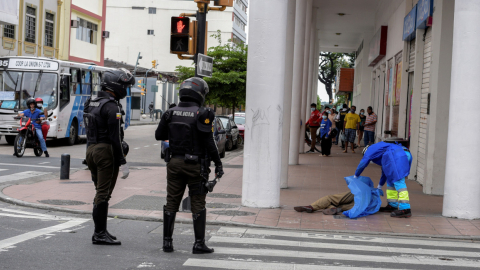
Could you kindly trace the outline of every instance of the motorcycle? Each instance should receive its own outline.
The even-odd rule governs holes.
[[[14,149],[15,155],[19,158],[23,156],[25,152],[26,147],[32,147],[34,151],[35,156],[39,157],[42,156],[43,152],[41,148],[40,143],[37,137],[35,128],[32,121],[38,121],[41,119],[33,119],[23,116],[25,117],[15,117],[14,120],[20,120],[20,128],[17,129],[18,133],[14,141]]]

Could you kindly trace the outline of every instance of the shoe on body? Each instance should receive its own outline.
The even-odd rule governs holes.
[[[45,156],[46,157],[48,157],[46,158],[50,157],[48,151],[46,151],[44,152]]]
[[[211,248],[208,248],[205,243],[205,239],[206,219],[206,209],[204,208],[203,210],[196,214],[192,214],[194,230],[195,240],[195,242],[192,249],[192,253],[194,254],[198,254],[213,253],[215,249]]]
[[[312,150],[309,150],[304,153],[314,153],[316,151]]]
[[[389,204],[385,207],[380,207],[379,212],[392,212],[399,209],[396,209],[398,208],[393,207]]]
[[[324,214],[325,215],[335,215],[342,212],[342,210],[339,206],[338,208],[331,208],[325,209],[322,211]]]
[[[94,233],[92,237],[92,244],[99,245],[121,245],[121,242],[111,238],[109,233],[107,233],[106,226],[107,226],[108,206],[108,202],[103,202],[99,204],[94,204],[92,215],[95,225],[95,229]]]
[[[391,213],[391,217],[398,218],[408,218],[412,216],[411,209],[407,209],[403,210],[396,210]]]
[[[309,206],[298,206],[294,207],[294,210],[298,212],[302,212],[313,213],[315,211],[311,205],[307,205]]]
[[[163,234],[164,232],[163,239],[163,245],[162,250],[165,252],[172,252],[174,251],[173,244],[173,240],[172,236],[173,234],[176,215],[176,212],[165,211],[165,205],[164,207],[164,229]]]

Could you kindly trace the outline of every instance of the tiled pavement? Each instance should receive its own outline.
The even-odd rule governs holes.
[[[317,154],[300,154],[300,165],[289,167],[289,188],[281,191],[281,208],[273,209],[256,209],[241,206],[241,198],[221,198],[207,197],[207,203],[219,203],[228,204],[231,208],[225,209],[209,208],[207,220],[228,223],[254,224],[262,226],[299,229],[395,233],[459,236],[480,236],[480,220],[463,220],[441,217],[443,197],[423,194],[421,185],[409,180],[407,184],[410,194],[413,217],[406,219],[395,219],[386,214],[381,213],[353,220],[324,215],[320,211],[311,214],[294,212],[293,207],[297,205],[308,205],[322,196],[343,192],[348,189],[343,177],[353,174],[361,156],[361,152],[344,154],[338,146],[332,146],[332,157],[322,157]],[[28,184],[13,185],[4,189],[3,193],[7,196],[27,202],[39,204],[39,201],[51,199],[80,201],[86,204],[80,205],[58,206],[80,210],[91,211],[94,189],[90,179],[89,171],[82,170],[71,175],[70,180],[52,180]],[[119,178],[109,206],[113,206],[135,195],[142,195],[153,199],[166,196],[166,167],[133,168],[128,179]],[[242,169],[234,166],[229,166],[219,184],[215,188],[215,193],[242,195]],[[112,208],[109,212],[114,215],[130,215],[162,218],[161,205],[155,210],[116,209]],[[378,165],[370,165],[362,175],[371,177],[376,184],[382,173]],[[215,214],[217,210],[237,210],[249,212],[250,216],[231,216]],[[228,161],[229,165],[242,165],[243,155]],[[191,214],[179,212],[176,220],[191,219]],[[383,196],[384,204],[387,199]]]

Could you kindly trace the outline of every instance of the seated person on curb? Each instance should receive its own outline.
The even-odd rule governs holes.
[[[354,196],[349,190],[348,192],[326,196],[319,199],[315,202],[310,205],[306,206],[297,206],[293,208],[298,212],[303,212],[312,213],[318,210],[323,210],[322,212],[327,215],[333,215],[341,213],[348,210],[352,209],[354,205]]]
[[[387,185],[387,198],[388,206],[380,208],[380,212],[391,212],[391,217],[402,218],[406,218],[411,217],[411,208],[409,202],[409,195],[405,181],[405,177],[409,175],[412,161],[412,157],[408,149],[400,145],[391,143],[381,142],[365,147],[363,151],[363,157],[359,164],[355,173],[355,178],[357,178],[369,164],[371,161],[378,165],[382,166],[382,175],[379,184],[376,188],[381,189],[386,181]]]

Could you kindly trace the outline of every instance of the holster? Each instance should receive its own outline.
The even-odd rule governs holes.
[[[164,160],[166,163],[169,163],[171,159],[171,152],[169,148],[168,147],[165,151]]]

